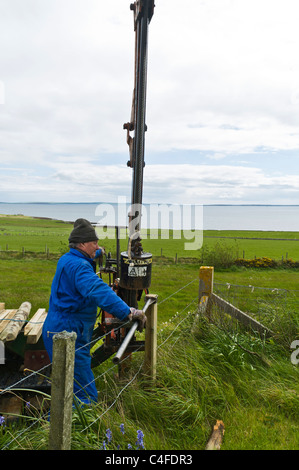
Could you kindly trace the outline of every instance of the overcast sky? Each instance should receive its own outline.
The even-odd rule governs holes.
[[[143,201],[147,203],[246,204],[299,204],[299,57],[298,0],[156,0],[155,12],[149,28],[149,46],[145,160]],[[130,120],[133,84],[134,42],[133,17],[128,0],[0,0],[0,201],[9,202],[116,202],[121,195],[130,198],[132,173],[126,165],[129,155],[123,123]]]

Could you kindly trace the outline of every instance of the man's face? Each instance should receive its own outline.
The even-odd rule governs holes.
[[[79,245],[79,248],[90,256],[90,258],[94,258],[97,250],[100,248],[97,241],[92,241],[88,242],[82,243]]]

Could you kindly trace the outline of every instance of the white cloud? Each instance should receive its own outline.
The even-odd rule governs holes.
[[[147,168],[146,182],[145,187],[150,189],[145,190],[145,195],[150,190],[154,195],[154,187],[156,190],[156,198],[163,198],[163,193],[172,194],[172,200],[178,203],[187,203],[208,204],[217,202],[224,203],[240,203],[244,200],[253,203],[257,203],[262,196],[265,203],[276,203],[280,200],[286,203],[294,203],[294,197],[296,197],[298,202],[299,190],[299,175],[270,176],[258,168],[244,166],[230,165],[172,165],[170,169],[168,166],[159,165]]]
[[[174,164],[172,165],[146,165],[144,173],[144,203],[203,204],[212,204],[216,202],[224,204],[259,203],[262,199],[264,204],[291,204],[298,202],[299,192],[299,175],[288,174],[271,176],[257,167],[219,164],[215,165],[206,165]],[[111,165],[101,166],[76,162],[74,165],[62,165],[57,172],[50,177],[46,176],[38,176],[29,172],[21,177],[12,172],[1,185],[0,200],[5,192],[10,202],[24,201],[47,201],[47,195],[51,192],[53,202],[63,201],[68,202],[117,202],[119,196],[124,196],[130,202],[131,176],[131,170],[125,166]],[[16,196],[15,184],[18,180],[18,189],[17,194],[22,196]]]
[[[196,10],[192,1],[188,8],[179,8],[180,2],[174,2],[171,10],[180,9],[180,15],[175,16],[174,23],[166,1],[161,5],[160,24],[168,18],[167,26],[171,32],[165,36],[163,47],[155,42],[153,30],[151,35],[155,47],[150,56],[154,66],[149,71],[155,83],[149,85],[154,100],[149,103],[151,121],[156,125],[151,138],[156,146],[160,141],[165,148],[187,147],[229,152],[233,150],[241,152],[250,151],[261,145],[282,149],[287,148],[298,148],[298,135],[292,135],[299,125],[299,115],[295,100],[299,79],[298,38],[296,20],[297,4],[293,1],[253,1],[239,0],[202,2]],[[239,127],[243,133],[224,130],[223,126]],[[168,91],[163,82],[168,83],[172,76],[172,85]],[[160,79],[163,85],[160,93],[158,85]],[[157,65],[161,66],[156,76]],[[161,40],[158,34],[156,41]],[[155,23],[152,28],[155,32]]]
[[[299,69],[298,2],[294,0],[188,0],[184,3],[178,0],[164,0],[156,3],[155,13],[149,28],[149,52],[145,183],[144,192],[146,198],[160,198],[170,203],[182,199],[190,203],[193,197],[210,201],[298,201],[297,180],[286,167],[283,174],[275,177],[275,166],[287,151],[299,149]],[[52,0],[48,3],[37,0],[2,0],[0,7],[0,43],[6,46],[0,48],[0,82],[5,90],[5,102],[0,107],[0,163],[3,169],[0,189],[1,199],[11,198],[13,190],[32,200],[67,200],[75,195],[76,200],[106,200],[131,191],[131,172],[125,165],[128,155],[125,132],[121,126],[130,119],[133,81],[134,37],[132,13],[126,0],[117,0],[109,3],[97,0]],[[176,166],[165,154],[175,149],[183,161],[187,151],[205,152],[213,165]],[[278,153],[268,170],[240,163],[261,148]],[[13,178],[6,166],[20,168],[21,182],[12,190]],[[159,167],[151,164],[151,155],[161,155]],[[236,164],[224,165],[231,155]],[[115,165],[115,158],[121,159],[122,165]]]

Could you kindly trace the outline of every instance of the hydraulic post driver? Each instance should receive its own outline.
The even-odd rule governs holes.
[[[144,155],[146,126],[145,122],[146,108],[147,53],[148,33],[148,27],[154,12],[154,0],[137,0],[130,7],[134,15],[135,45],[135,78],[131,117],[131,121],[123,125],[127,132],[127,142],[129,146],[130,159],[128,165],[133,171],[131,208],[129,215],[129,238],[127,251],[120,253],[118,226],[116,228],[117,250],[116,259],[112,259],[110,252],[106,257],[105,266],[99,266],[99,276],[104,273],[109,275],[109,284],[128,305],[136,308],[143,292],[147,292],[151,282],[152,254],[143,252],[140,233],[141,225]],[[49,381],[46,376],[50,374],[50,367],[44,373],[44,381],[40,381],[40,374],[29,374],[25,381],[22,369],[38,370],[49,363],[41,336],[35,344],[27,344],[27,339],[22,328],[16,339],[5,344],[5,364],[1,365],[0,388],[4,389],[13,383],[21,381],[20,387],[36,389],[49,389]],[[105,337],[104,342],[92,352],[92,368],[106,360],[115,353],[114,363],[119,363],[124,352],[128,353],[144,350],[144,341],[136,341],[134,334],[138,324],[129,329],[125,325],[105,312],[101,312],[102,318],[93,331],[93,342],[95,343]],[[145,312],[153,300],[147,297],[143,310]],[[134,131],[134,138],[129,134]]]
[[[130,7],[134,14],[135,46],[135,63],[134,86],[131,115],[131,121],[123,125],[127,132],[127,142],[129,146],[130,159],[127,164],[133,169],[132,186],[132,192],[131,205],[129,215],[129,234],[128,247],[127,251],[121,253],[120,264],[120,295],[129,305],[137,307],[139,301],[143,291],[150,287],[151,275],[152,255],[149,253],[144,253],[142,248],[140,232],[141,228],[142,204],[143,180],[145,142],[146,122],[145,124],[146,110],[147,62],[148,38],[148,27],[154,12],[154,0],[141,0],[134,2]],[[134,131],[134,137],[130,136],[130,131]]]
[[[147,293],[151,283],[152,255],[143,251],[140,232],[141,228],[143,181],[146,124],[145,122],[146,112],[147,58],[148,34],[148,27],[154,12],[154,0],[139,0],[129,6],[134,15],[135,51],[134,87],[131,114],[131,121],[122,126],[127,130],[127,142],[129,146],[130,159],[127,164],[133,171],[131,204],[129,214],[129,235],[127,251],[122,252],[117,254],[117,259],[106,258],[106,268],[100,268],[100,272],[105,272],[113,275],[112,287],[117,293],[129,306],[137,308],[143,292]],[[94,331],[94,338],[105,333],[105,343],[93,352],[92,361],[93,366],[105,360],[118,350],[115,362],[119,362],[124,351],[128,353],[138,350],[144,350],[144,342],[136,340],[134,336],[136,325],[131,328],[121,327],[118,321],[103,311],[102,322]],[[145,312],[152,301],[147,300],[143,309]],[[129,134],[134,131],[134,138]],[[117,264],[116,270],[112,265]]]

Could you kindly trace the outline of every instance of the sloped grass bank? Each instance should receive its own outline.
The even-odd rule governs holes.
[[[151,387],[139,373],[129,386],[125,386],[140,368],[142,353],[134,355],[131,371],[126,380],[119,381],[115,375],[115,370],[109,371],[111,364],[106,363],[95,370],[100,402],[94,407],[85,409],[83,413],[73,412],[72,448],[78,450],[123,449],[136,448],[136,434],[141,430],[143,448],[150,450],[203,450],[216,420],[220,419],[226,424],[222,450],[299,450],[299,395],[298,366],[291,364],[289,352],[274,341],[265,341],[244,332],[237,345],[235,339],[212,324],[205,318],[200,318],[194,330],[194,310],[179,315],[160,330],[158,342],[157,382]],[[46,449],[49,423],[43,419],[12,443],[10,449]],[[21,428],[3,429],[0,441],[6,442],[29,424],[24,422]],[[251,354],[253,343],[255,354]]]

